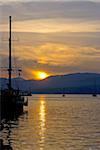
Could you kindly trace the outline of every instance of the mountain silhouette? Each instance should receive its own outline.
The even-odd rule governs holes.
[[[40,81],[34,80],[26,80],[22,78],[13,78],[12,80],[12,84],[13,88],[18,89],[18,88],[23,91],[31,91],[33,93],[48,93],[53,94],[51,93],[60,94],[64,93],[73,94],[87,94],[94,93],[94,90],[96,93],[100,93],[100,74],[98,73],[73,73],[75,74],[59,75],[53,76],[49,76],[49,77],[43,80],[38,80]],[[0,78],[0,87],[3,88],[7,88],[8,79],[4,78]]]

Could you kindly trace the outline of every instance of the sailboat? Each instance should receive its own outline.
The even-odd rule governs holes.
[[[94,91],[92,95],[93,97],[97,97],[97,90],[96,81],[95,79],[94,86]]]
[[[28,105],[28,100],[25,101],[25,97],[24,97],[19,89],[17,90],[12,87],[12,49],[11,45],[12,47],[11,39],[12,41],[11,36],[11,16],[9,16],[9,58],[8,56],[9,60],[8,75],[8,85],[7,89],[4,89],[0,91],[0,97],[1,111],[0,116],[1,114],[1,120],[4,119],[10,119],[8,118],[14,116],[18,115],[17,116],[21,113],[23,112],[23,107]]]
[[[65,95],[66,91],[65,90],[67,89],[63,88],[62,89],[62,93],[63,91],[62,96],[63,97],[67,96]]]
[[[95,93],[91,95],[94,97],[97,97],[97,94]]]
[[[65,97],[65,94],[63,94],[62,97]]]

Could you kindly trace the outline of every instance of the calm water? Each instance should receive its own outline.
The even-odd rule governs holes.
[[[29,105],[25,112],[17,121],[13,121],[9,122],[9,125],[5,125],[6,127],[1,133],[2,139],[3,137],[4,144],[10,144],[13,149],[14,150],[100,150],[100,97],[95,98],[90,95],[90,96],[69,95],[63,98],[61,95],[34,95],[31,97],[29,97]]]

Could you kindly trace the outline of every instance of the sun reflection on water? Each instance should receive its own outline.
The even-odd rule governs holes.
[[[42,96],[40,98],[40,103],[39,116],[40,132],[39,130],[40,140],[40,150],[43,150],[44,149],[45,137],[46,123],[46,109],[45,98],[46,97]]]

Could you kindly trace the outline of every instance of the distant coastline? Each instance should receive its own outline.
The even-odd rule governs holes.
[[[62,75],[55,76],[51,76],[43,80],[37,81],[39,80],[26,80],[22,78],[13,78],[12,80],[12,84],[15,89],[19,88],[20,90],[24,91],[28,91],[32,93],[33,94],[94,94],[92,93],[100,94],[100,74],[98,73],[76,73],[72,74]],[[7,87],[8,80],[5,78],[0,78],[0,83],[1,89]]]

